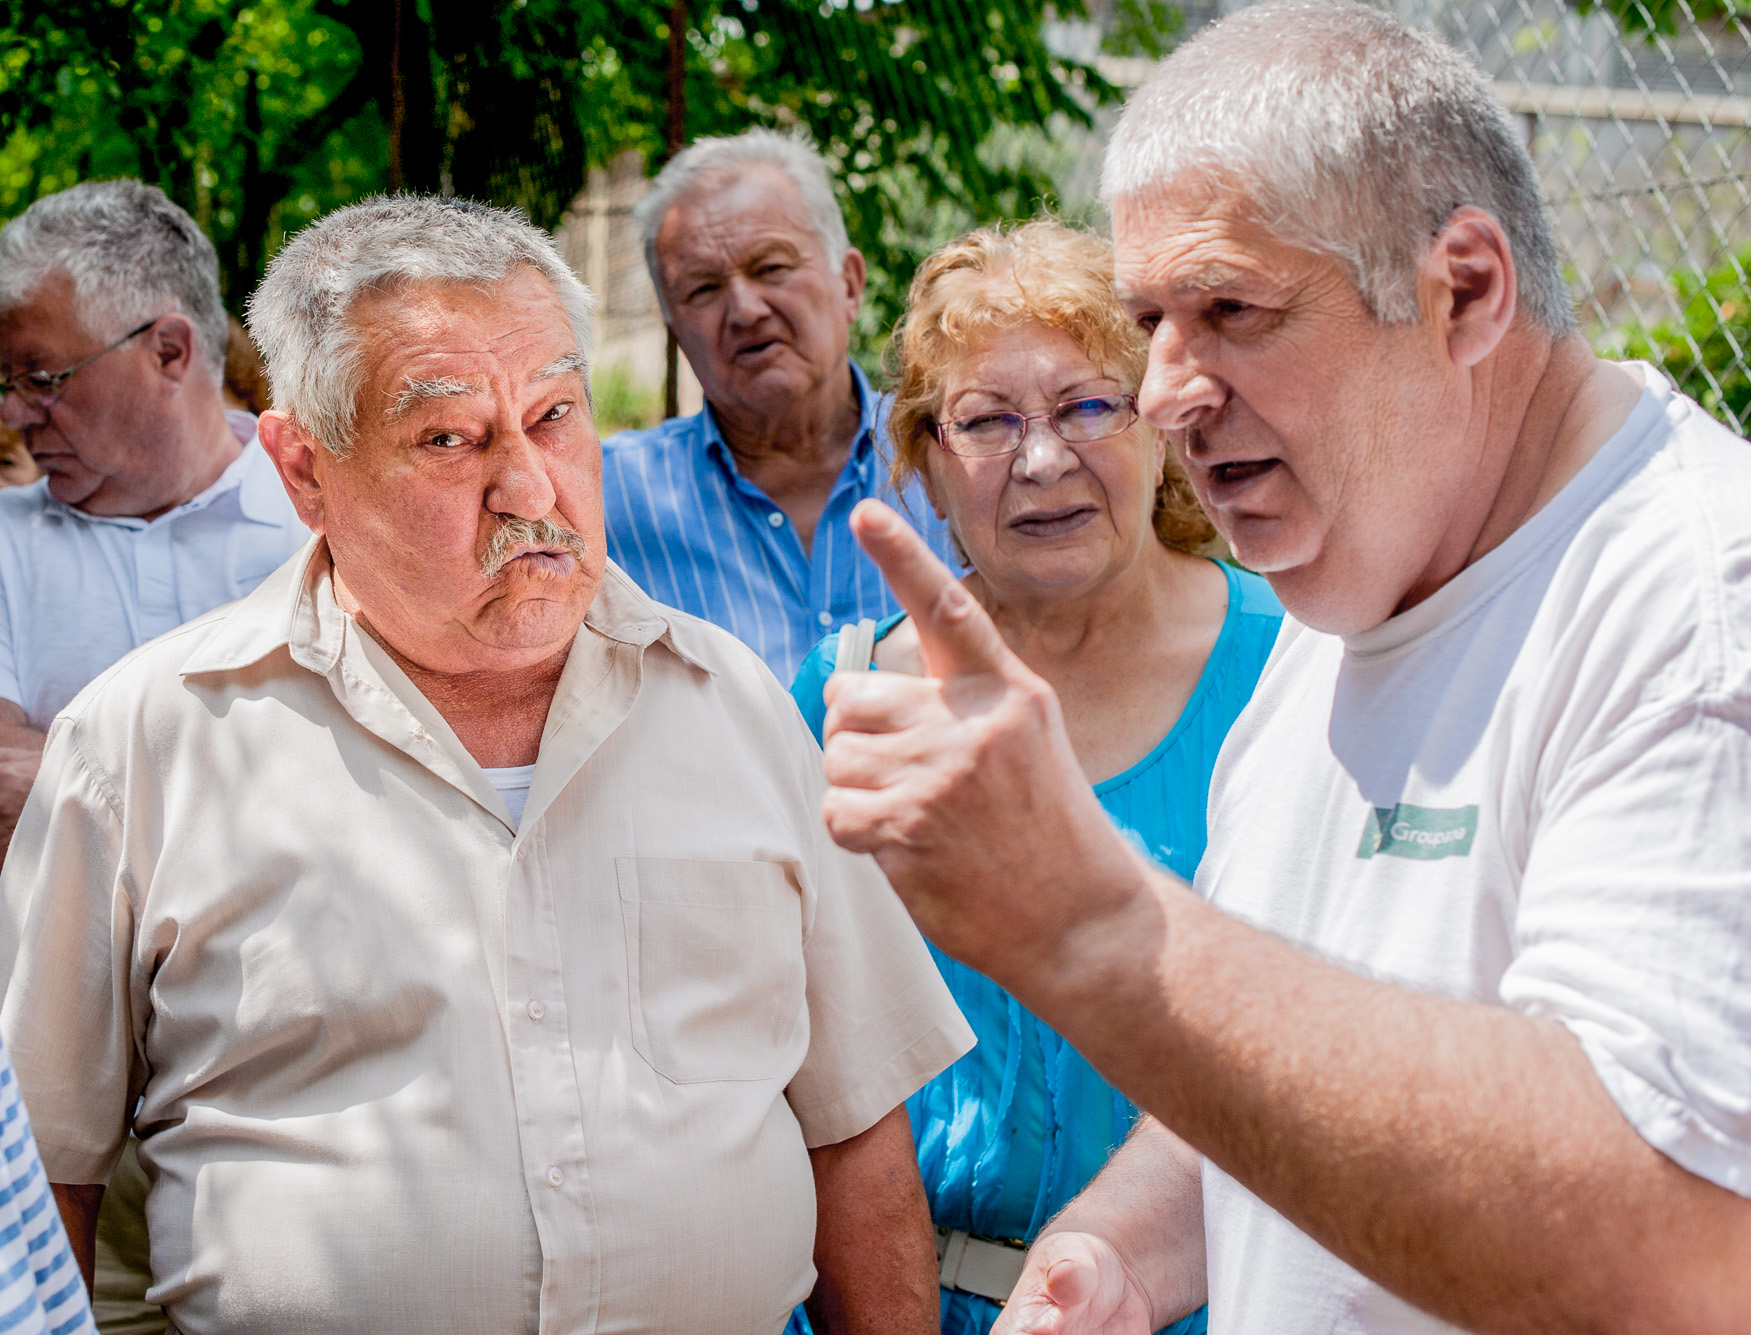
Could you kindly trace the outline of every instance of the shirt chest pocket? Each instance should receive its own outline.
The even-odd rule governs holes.
[[[806,1041],[805,974],[801,935],[801,898],[790,867],[776,862],[619,857],[616,864],[628,964],[632,1037],[638,1053],[659,1073],[675,1083],[786,1078],[800,1061],[802,1043]]]

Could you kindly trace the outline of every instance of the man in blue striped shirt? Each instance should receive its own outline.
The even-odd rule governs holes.
[[[646,258],[666,319],[704,388],[705,409],[646,430],[620,432],[603,442],[603,487],[609,555],[654,598],[725,627],[753,648],[787,684],[807,650],[834,627],[899,610],[883,580],[851,536],[847,518],[858,500],[878,495],[909,515],[939,555],[953,562],[951,538],[920,491],[896,495],[888,481],[887,404],[846,353],[865,284],[864,258],[850,243],[825,167],[812,147],[801,140],[760,129],[732,138],[702,140],[670,161],[635,211],[644,236]]]
[[[4,1044],[0,1044],[0,1330],[12,1335],[96,1335],[86,1291],[38,1154],[11,1061]]]

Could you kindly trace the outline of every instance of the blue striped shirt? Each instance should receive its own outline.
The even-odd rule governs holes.
[[[865,617],[880,620],[899,610],[879,571],[858,546],[847,524],[851,510],[862,498],[879,496],[909,518],[952,569],[962,568],[946,528],[915,483],[897,498],[888,478],[890,453],[886,433],[889,399],[874,392],[861,368],[850,364],[862,411],[857,437],[816,528],[811,550],[805,551],[795,527],[762,490],[740,474],[708,406],[692,416],[672,418],[653,428],[619,432],[603,442],[603,497],[609,555],[653,598],[724,627],[756,651],[783,684],[791,681],[804,655],[827,632]]]
[[[4,1335],[96,1335],[84,1286],[36,1148],[9,1055],[0,1043],[0,1332]]]

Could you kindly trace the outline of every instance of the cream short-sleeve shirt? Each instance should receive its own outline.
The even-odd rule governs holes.
[[[57,720],[0,882],[0,971],[10,981],[0,1018],[52,1181],[104,1182],[133,1124],[149,1176],[153,1290],[182,1332],[777,1331],[813,1281],[814,1188],[807,1150],[863,1132],[971,1046],[971,1037],[906,915],[871,861],[836,849],[819,822],[820,760],[789,698],[751,652],[717,629],[653,603],[612,566],[578,635],[554,701],[520,824],[432,706],[336,602],[320,538],[248,597],[145,646],[86,689]]]

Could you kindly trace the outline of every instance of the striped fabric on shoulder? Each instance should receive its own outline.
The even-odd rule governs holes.
[[[96,1335],[84,1285],[36,1148],[9,1055],[0,1043],[0,1335]]]
[[[715,623],[755,650],[783,683],[791,682],[804,655],[824,634],[865,618],[881,620],[899,609],[880,572],[862,551],[849,529],[850,512],[863,498],[878,497],[899,509],[952,569],[960,566],[951,535],[915,480],[901,493],[890,484],[886,424],[889,400],[875,392],[854,362],[849,368],[861,405],[860,426],[845,466],[821,513],[808,549],[787,514],[741,472],[710,408],[645,429],[622,431],[603,441],[602,491],[608,554],[652,599]]]

